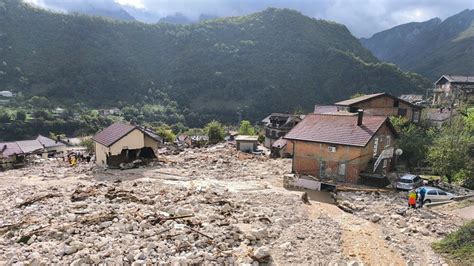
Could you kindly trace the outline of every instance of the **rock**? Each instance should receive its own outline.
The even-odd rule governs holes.
[[[287,250],[291,250],[291,246],[292,246],[291,242],[286,242],[282,244],[279,246],[281,249]]]
[[[221,207],[221,213],[229,213],[232,209],[232,208],[229,204],[225,204],[225,205]]]
[[[397,210],[396,209],[396,213],[399,215],[404,216],[406,215],[406,208],[402,208]]]
[[[254,253],[253,255],[257,260],[261,260],[265,259],[270,256],[270,248],[269,248],[266,246],[262,246],[258,248],[257,248]]]
[[[262,239],[267,237],[268,236],[268,232],[266,228],[260,228],[258,229],[252,229],[250,233],[257,239]]]
[[[371,217],[371,221],[374,223],[375,223],[379,222],[382,218],[380,215],[376,214],[375,214]]]
[[[77,250],[75,247],[67,245],[65,245],[63,249],[63,253],[66,255],[70,255],[78,251]]]
[[[397,221],[398,226],[401,227],[407,227],[407,222],[403,219],[401,219]]]

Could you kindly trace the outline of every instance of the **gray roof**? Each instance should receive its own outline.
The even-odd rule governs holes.
[[[474,76],[469,76],[451,75],[443,75],[437,82],[442,78],[444,77],[449,81],[452,83],[474,83]]]
[[[235,138],[236,141],[240,141],[257,142],[258,140],[258,136],[243,135],[239,135]]]
[[[15,142],[7,142],[3,143],[0,143],[0,157],[8,157],[17,154],[23,154],[23,152],[20,148],[18,144]]]
[[[22,141],[18,141],[16,142],[20,148],[23,152],[24,153],[32,153],[40,151],[44,149],[44,146],[37,140],[24,140]]]
[[[39,136],[35,139],[40,142],[44,147],[49,148],[55,147],[66,146],[64,143],[57,141],[51,139],[41,135],[37,135]]]

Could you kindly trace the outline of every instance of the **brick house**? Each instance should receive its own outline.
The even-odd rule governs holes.
[[[293,151],[292,169],[294,173],[313,176],[322,179],[331,179],[342,182],[358,183],[361,173],[384,176],[390,170],[394,149],[395,139],[398,135],[387,117],[364,115],[363,111],[356,113],[343,112],[336,114],[309,114],[283,138],[287,140],[287,148]]]
[[[422,107],[418,106],[387,93],[377,93],[362,96],[338,102],[334,104],[337,108],[338,111],[345,111],[353,113],[360,109],[364,110],[365,114],[377,116],[401,116],[405,117],[410,121],[416,123],[420,121]]]

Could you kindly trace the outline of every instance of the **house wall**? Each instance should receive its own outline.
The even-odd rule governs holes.
[[[146,147],[150,147],[154,149],[158,149],[159,143],[157,141],[145,134],[144,137],[144,146]]]
[[[237,149],[244,152],[251,152],[255,150],[257,145],[256,142],[250,141],[237,141]]]
[[[17,156],[15,155],[10,155],[12,156],[4,157],[0,157],[0,169],[9,169],[13,168],[13,164],[17,161]]]
[[[106,165],[107,160],[107,155],[109,152],[113,155],[119,155],[124,148],[133,149],[140,149],[145,146],[145,142],[144,133],[137,129],[135,129],[118,141],[111,146],[107,147],[95,141],[96,164],[101,166]]]
[[[116,155],[120,154],[123,149],[140,149],[144,147],[145,146],[144,139],[144,133],[137,129],[135,129],[128,134],[124,137],[115,143],[110,147],[110,151],[112,155]]]
[[[398,107],[394,107],[395,99],[387,96],[381,96],[383,97],[378,97],[361,103],[357,105],[357,108],[363,109],[368,114],[377,115],[390,116],[395,115],[395,116],[399,114],[399,109],[405,109],[407,113],[403,116],[412,121],[413,116],[414,108],[406,103],[399,101]],[[419,109],[414,109],[417,110]]]
[[[381,153],[384,148],[393,147],[395,144],[394,138],[388,127],[385,124],[370,141],[365,147],[356,147],[352,146],[321,143],[302,141],[294,141],[293,171],[298,174],[309,175],[324,179],[326,178],[344,182],[357,183],[359,178],[359,174],[367,168],[373,157],[374,145],[375,140],[378,138],[377,156]],[[293,146],[292,141],[288,141],[287,149],[293,151]],[[335,147],[337,151],[333,152],[329,151],[329,147]],[[388,146],[386,136],[390,136],[390,143]],[[321,169],[322,164],[326,165],[325,170]],[[389,165],[387,165],[386,171],[389,171]],[[382,162],[379,167],[384,167]],[[342,174],[338,170],[344,170]],[[344,163],[345,170],[342,168]]]

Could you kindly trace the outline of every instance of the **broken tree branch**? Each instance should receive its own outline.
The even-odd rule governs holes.
[[[36,202],[46,199],[55,197],[59,197],[62,195],[58,194],[45,194],[47,195],[38,196],[27,200],[17,205],[16,208],[20,208],[26,206],[28,206]]]

